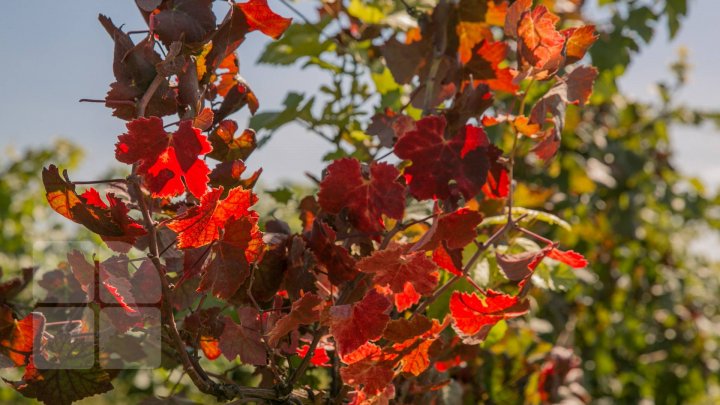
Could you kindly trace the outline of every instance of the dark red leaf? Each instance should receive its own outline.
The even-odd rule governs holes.
[[[307,240],[308,246],[317,259],[320,265],[327,273],[330,280],[333,284],[338,285],[346,281],[353,279],[357,273],[354,261],[346,249],[335,244],[336,236],[335,232],[329,226],[318,220],[315,220],[312,230]]]
[[[378,233],[384,229],[382,218],[383,214],[398,220],[402,219],[405,205],[404,188],[397,180],[400,174],[394,166],[386,163],[372,163],[369,168],[369,176],[364,176],[359,161],[349,158],[334,161],[328,168],[328,173],[321,183],[318,201],[323,210],[336,215],[344,208],[348,209],[351,222],[361,231],[369,233]]]
[[[445,134],[446,120],[441,116],[429,116],[418,121],[416,129],[406,132],[395,145],[395,154],[400,158],[410,160],[413,164],[405,170],[405,177],[413,196],[420,200],[435,198],[444,200],[451,196],[451,188],[456,188],[467,199],[474,197],[480,191],[486,180],[489,163],[487,157],[488,138],[483,130],[472,125],[468,125],[458,133],[446,138]],[[452,181],[453,185],[448,184]]]
[[[330,331],[336,342],[339,355],[344,356],[354,351],[368,341],[380,338],[389,320],[388,313],[392,304],[388,299],[374,290],[370,290],[361,301],[351,305],[347,304],[331,307],[330,312]]]

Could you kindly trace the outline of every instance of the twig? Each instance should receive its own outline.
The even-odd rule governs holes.
[[[292,390],[293,386],[299,377],[303,375],[308,367],[321,338],[322,334],[322,328],[319,328],[314,331],[313,335],[313,339],[305,356],[302,360],[299,366],[293,372],[285,383],[284,388],[288,393]]]
[[[137,105],[137,117],[144,117],[147,106],[149,102],[160,85],[165,78],[161,75],[157,74],[139,101]]]

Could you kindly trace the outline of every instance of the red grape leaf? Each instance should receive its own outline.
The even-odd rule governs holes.
[[[564,62],[563,54],[565,38],[561,33],[556,30],[555,25],[560,19],[544,6],[538,6],[530,12],[524,12],[518,26],[518,52],[522,66],[528,66],[537,71],[547,71],[553,74]]]
[[[257,145],[255,133],[252,129],[246,129],[238,137],[234,137],[239,125],[234,120],[223,120],[213,131],[208,138],[212,146],[212,151],[206,156],[224,162],[239,160],[246,160],[249,155],[253,152]]]
[[[261,366],[267,364],[267,354],[262,340],[261,325],[256,310],[248,307],[237,309],[240,324],[235,323],[230,317],[224,317],[225,328],[219,339],[219,346],[224,356],[230,360],[234,360],[238,355],[243,363]]]
[[[522,300],[518,297],[506,295],[488,289],[486,297],[482,300],[474,293],[470,294],[456,291],[452,294],[449,306],[453,321],[453,327],[465,344],[475,344],[485,339],[491,328],[500,320],[522,316],[528,312],[529,306],[527,300]]]
[[[278,39],[291,24],[292,19],[283,17],[275,13],[268,7],[267,0],[250,0],[245,3],[240,3],[236,5],[242,10],[245,15],[250,30],[259,30],[266,35],[274,39]]]
[[[415,122],[412,118],[406,115],[394,113],[391,109],[387,108],[384,113],[376,113],[371,119],[370,124],[366,130],[366,134],[377,136],[381,145],[388,148],[392,148],[397,138],[409,129],[414,128]]]
[[[405,169],[405,177],[413,196],[420,200],[435,198],[444,200],[451,196],[451,188],[456,188],[467,199],[474,197],[480,191],[486,180],[489,164],[487,157],[488,137],[481,128],[469,124],[449,139],[445,137],[446,119],[441,116],[428,116],[416,122],[416,129],[406,132],[395,145],[395,153],[398,157],[412,161],[412,165]],[[450,182],[454,182],[451,187]]]
[[[402,219],[405,205],[404,188],[402,184],[397,181],[400,174],[394,166],[386,163],[372,163],[369,168],[369,176],[363,176],[360,162],[352,158],[346,158],[333,162],[328,168],[328,175],[321,181],[318,201],[322,209],[332,214],[337,214],[344,208],[348,209],[351,223],[362,232],[371,233],[378,233],[384,229],[382,218],[383,214],[398,220]]]
[[[433,326],[433,321],[422,315],[418,315],[408,320],[403,318],[391,320],[388,324],[383,334],[383,337],[391,341],[398,343],[403,342],[423,334],[430,330]]]
[[[524,13],[531,8],[533,1],[531,0],[518,0],[513,2],[510,6],[507,11],[504,27],[504,31],[507,36],[514,38],[518,36],[518,25]]]
[[[462,248],[449,250],[445,247],[446,243],[443,243],[434,250],[432,256],[433,261],[440,267],[456,275],[462,275]]]
[[[45,324],[45,318],[42,313],[34,312],[29,313],[26,317],[20,320],[15,320],[9,307],[3,305],[0,308],[0,367],[8,367],[12,366],[17,367],[28,365],[34,348],[40,346]],[[6,362],[5,356],[10,360]]]
[[[483,219],[482,214],[469,208],[461,208],[453,212],[441,214],[437,218],[437,226],[434,227],[434,231],[429,241],[421,247],[425,250],[433,250],[440,246],[444,241],[448,249],[454,249],[463,248],[477,238],[477,227]]]
[[[463,129],[468,119],[473,118],[479,119],[483,112],[493,104],[493,95],[490,91],[488,86],[484,84],[479,84],[471,83],[464,86],[461,93],[456,94],[451,107],[443,112],[448,123],[445,129],[445,134],[456,133]],[[413,125],[406,130],[415,129]]]
[[[377,346],[368,342],[341,359],[349,365],[340,369],[341,376],[344,382],[358,389],[363,386],[363,390],[369,394],[374,395],[384,390],[396,375],[393,370],[395,363],[395,359],[396,355],[384,352]]]
[[[91,301],[96,301],[99,297],[99,303],[103,306],[110,304],[118,304],[130,315],[135,315],[137,311],[135,298],[132,293],[132,285],[130,281],[130,275],[127,268],[129,259],[124,255],[110,258],[101,263],[95,259],[94,264],[89,263],[81,252],[74,250],[67,254],[67,260],[71,267],[74,276]],[[95,291],[96,285],[100,287],[100,291]]]
[[[436,340],[438,336],[447,326],[449,319],[446,317],[446,321],[441,323],[436,320],[430,321],[430,327],[423,332],[392,346],[393,350],[400,354],[400,371],[418,376],[428,368],[431,363],[430,356],[428,352],[431,346]]]
[[[423,339],[411,350],[403,356],[400,361],[400,371],[413,374],[414,376],[418,376],[428,368],[431,363],[428,351],[436,339]]]
[[[262,168],[259,169],[246,178],[242,178],[243,173],[248,169],[242,160],[237,160],[233,161],[219,163],[211,172],[209,176],[211,187],[222,187],[228,190],[237,187],[241,187],[247,189],[253,188],[262,172]]]
[[[567,104],[574,104],[582,106],[586,103],[592,91],[594,81],[597,76],[598,72],[596,68],[587,66],[580,66],[565,76],[560,80],[539,100],[535,104],[531,112],[530,119],[530,123],[542,126],[545,122],[547,116],[550,115],[555,125],[555,133],[556,137],[550,138],[550,133],[541,139],[545,140],[550,139],[555,139],[559,141],[559,137],[564,128],[565,112]]]
[[[392,74],[395,81],[399,84],[408,84],[414,76],[418,74],[428,63],[428,55],[432,55],[432,41],[424,37],[421,39],[408,44],[404,44],[393,37],[385,43],[380,49],[388,68]]]
[[[418,303],[422,296],[415,289],[412,283],[406,282],[403,287],[403,291],[398,293],[394,294],[394,302],[397,310],[401,312],[406,310],[412,306]]]
[[[234,76],[227,92],[219,108],[214,111],[214,119],[216,123],[220,122],[235,112],[247,105],[251,113],[254,114],[259,107],[259,102],[256,95],[245,80],[238,76]]]
[[[518,85],[513,83],[514,75],[513,70],[508,67],[499,67],[506,57],[508,46],[506,42],[483,40],[480,44],[473,49],[472,57],[464,66],[464,74],[478,83],[483,83],[487,85],[493,90],[514,93],[519,89]]]
[[[211,32],[215,29],[216,19],[215,15],[212,10],[212,0],[171,0],[163,2],[159,12],[150,14],[150,20],[149,24],[151,29],[159,38],[164,44],[168,45],[176,41],[183,41],[186,43],[196,43],[204,41]]]
[[[320,264],[326,271],[330,280],[333,284],[338,285],[343,282],[351,280],[356,276],[357,272],[354,261],[346,249],[335,244],[336,236],[335,232],[328,225],[316,219],[313,225],[312,230],[307,238],[308,246],[315,256]]]
[[[314,256],[311,251],[307,249],[305,240],[301,237],[297,236],[292,236],[289,243],[289,251],[287,259],[287,272],[285,276],[284,283],[285,288],[291,299],[295,300],[299,298],[302,291],[307,292],[314,292],[318,289],[315,285],[316,278],[312,270],[316,267],[317,260]]]
[[[192,208],[180,217],[174,219],[167,224],[168,228],[178,233],[178,240],[177,247],[181,249],[204,246],[219,239],[221,230],[229,220],[249,216],[255,213],[248,209],[257,201],[257,197],[250,191],[239,187],[230,190],[226,198],[221,200],[220,197],[223,191],[223,187],[210,189],[201,199],[200,205]]]
[[[163,128],[163,120],[157,117],[146,118],[142,117],[127,123],[128,132],[119,136],[115,154],[118,161],[129,164],[140,163],[137,173],[143,176],[147,187],[151,190],[153,196],[162,197],[170,197],[179,195],[185,192],[185,184],[192,194],[199,198],[206,192],[209,170],[205,162],[198,158],[212,150],[211,145],[199,129],[192,127],[192,120],[184,120],[179,123],[177,131],[172,134],[167,133]]]
[[[329,363],[330,359],[325,348],[321,347],[316,347],[311,358],[310,363],[315,366],[324,367],[328,367],[331,365]],[[310,347],[307,344],[302,346],[297,349],[297,354],[302,358],[306,357]]]
[[[320,320],[320,308],[324,300],[315,294],[309,293],[303,296],[292,304],[292,308],[290,312],[278,320],[273,329],[268,334],[268,344],[273,347],[277,346],[278,341],[285,335],[303,324],[308,325]]]
[[[556,248],[552,248],[547,255],[547,257],[561,262],[570,266],[574,268],[583,268],[589,264],[582,254],[576,252],[571,250],[569,251],[563,251]]]
[[[183,329],[188,335],[185,340],[192,346],[199,344],[200,348],[208,359],[213,360],[217,358],[221,353],[219,346],[219,338],[224,329],[224,321],[219,316],[221,307],[212,307],[210,308],[203,308],[189,314],[183,321]]]
[[[382,334],[390,318],[387,314],[392,306],[391,302],[373,289],[368,292],[362,300],[354,304],[334,306],[330,308],[330,331],[336,342],[338,349],[338,353],[342,356],[352,352],[370,340],[378,339]]]
[[[111,206],[106,205],[100,198],[98,193],[94,189],[90,189],[81,195],[76,194],[75,187],[67,178],[67,173],[63,173],[65,178],[61,177],[56,166],[52,165],[43,169],[42,177],[46,192],[46,197],[50,205],[56,212],[73,221],[86,227],[93,232],[99,234],[107,243],[122,242],[109,247],[120,250],[131,247],[138,237],[146,233],[143,227],[127,215],[129,210],[125,204],[112,193],[106,195]]]
[[[556,154],[559,149],[560,145],[560,138],[556,129],[552,128],[544,133],[537,144],[531,150],[538,158],[546,161],[552,159]]]
[[[433,291],[438,281],[437,266],[421,251],[406,253],[408,245],[394,244],[383,250],[375,251],[371,256],[364,258],[356,264],[360,271],[374,275],[373,281],[375,285],[382,287],[387,286],[394,293],[403,293],[406,283],[410,283],[419,294],[427,294]]]
[[[383,391],[392,381],[395,375],[393,369],[394,361],[370,359],[366,358],[340,369],[340,373],[342,378],[345,383],[356,388],[362,387],[362,391],[371,395],[375,395]]]
[[[496,260],[503,273],[511,281],[521,281],[532,275],[534,269],[542,258],[547,254],[547,250],[542,250],[512,254],[505,254],[496,252]]]
[[[595,25],[585,25],[585,26],[569,28],[561,31],[561,32],[566,38],[566,63],[569,64],[576,62],[583,58],[587,51],[598,38],[598,37],[595,33]]]
[[[486,197],[494,199],[501,199],[508,196],[510,189],[509,173],[507,167],[501,162],[502,150],[493,145],[488,148],[488,159],[490,163],[487,180],[482,190]]]
[[[110,376],[98,363],[94,363],[85,356],[92,356],[94,351],[81,350],[79,354],[72,355],[72,361],[78,363],[75,367],[44,369],[37,369],[32,362],[26,368],[21,380],[15,381],[4,380],[15,388],[19,393],[28,398],[34,398],[48,405],[69,405],[84,398],[107,392],[113,389]],[[72,350],[75,345],[68,344],[67,350]],[[93,364],[92,368],[87,368],[85,364]]]
[[[197,291],[210,290],[214,296],[223,299],[227,299],[233,296],[250,274],[250,265],[258,260],[264,247],[261,232],[257,224],[257,214],[253,214],[242,217],[228,220],[225,224],[222,238],[212,246],[212,257],[203,268],[203,274]]]
[[[98,19],[115,43],[113,69],[114,75],[117,81],[111,85],[106,98],[106,106],[113,109],[113,115],[125,120],[133,120],[137,114],[137,102],[145,93],[157,74],[156,65],[162,62],[162,58],[154,49],[154,41],[145,41],[136,45],[132,41],[129,35],[125,33],[113,24],[112,20],[101,14]],[[147,104],[146,111],[147,115],[162,116],[177,113],[176,93],[171,89],[167,80],[162,80]]]

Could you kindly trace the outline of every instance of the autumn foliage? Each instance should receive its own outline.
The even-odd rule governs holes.
[[[259,200],[253,188],[261,171],[244,177],[245,162],[258,143],[253,129],[244,130],[229,116],[246,106],[254,115],[260,99],[240,76],[238,50],[247,34],[257,31],[277,40],[292,23],[277,13],[263,0],[233,3],[224,19],[217,21],[210,0],[136,0],[150,31],[136,42],[107,16],[99,19],[116,46],[112,66],[115,78],[104,101],[115,117],[127,121],[125,133],[115,135],[115,155],[132,173],[113,182],[115,191],[102,196],[95,188],[82,189],[54,165],[42,172],[49,204],[60,214],[100,236],[117,255],[102,262],[86,260],[82,251],[69,256],[69,283],[79,285],[91,304],[104,305],[92,289],[93,278],[122,310],[113,323],[118,330],[141,328],[149,318],[139,303],[150,276],[160,279],[164,352],[185,371],[199,390],[220,400],[235,399],[313,401],[322,398],[359,403],[388,403],[402,388],[404,404],[435,392],[450,380],[429,377],[467,362],[467,348],[482,343],[497,323],[522,317],[532,310],[528,297],[533,285],[532,276],[542,261],[555,261],[576,269],[588,265],[583,256],[527,229],[513,202],[514,185],[527,179],[515,178],[514,165],[524,143],[540,165],[556,156],[568,104],[583,105],[589,98],[597,70],[578,65],[596,38],[593,26],[558,28],[558,17],[541,5],[533,7],[531,0],[439,2],[434,8],[415,16],[421,22],[407,32],[384,36],[348,14],[341,1],[325,10],[353,36],[367,35],[381,42],[373,58],[388,69],[396,83],[414,88],[409,101],[421,116],[402,110],[382,109],[366,123],[378,136],[371,146],[395,154],[397,164],[378,158],[345,157],[330,163],[319,180],[318,191],[298,205],[302,228],[296,232],[280,220],[262,219],[253,207]],[[115,372],[92,361],[89,368],[71,371],[42,368],[54,351],[53,338],[71,345],[80,337],[45,334],[44,318],[34,312],[18,320],[3,306],[1,335],[2,351],[16,367],[26,367],[22,380],[9,382],[21,393],[48,403],[66,403],[110,390]],[[198,357],[214,361],[220,357],[254,366],[262,380],[259,387],[250,387],[205,373]],[[468,273],[491,252],[505,281],[491,289],[478,285]],[[301,377],[314,367],[333,380],[330,389],[301,389]],[[512,249],[513,236],[527,235],[541,247],[524,253]],[[127,271],[128,255],[139,250],[148,260],[139,270]],[[512,112],[491,108],[498,97],[517,101]],[[56,374],[82,385],[53,386]],[[536,85],[545,91],[530,105],[528,94]],[[488,215],[500,218],[495,226],[478,227]],[[488,128],[504,127],[503,137],[488,136]]]

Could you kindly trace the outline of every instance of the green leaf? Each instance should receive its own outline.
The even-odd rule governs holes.
[[[286,204],[292,199],[293,195],[292,190],[287,187],[281,187],[277,189],[272,191],[267,191],[267,193],[273,197],[276,201],[282,204]]]
[[[331,52],[335,49],[335,45],[333,41],[329,39],[321,40],[320,35],[321,30],[326,26],[330,19],[326,19],[316,24],[294,24],[289,27],[281,39],[268,44],[258,60],[258,63],[274,65],[290,65],[302,58],[313,58],[317,59],[323,52]]]

